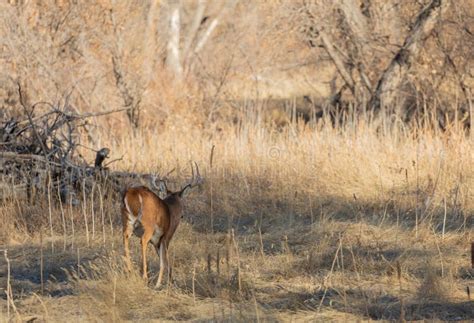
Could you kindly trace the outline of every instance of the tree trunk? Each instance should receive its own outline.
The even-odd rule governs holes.
[[[158,9],[159,11],[158,1],[151,0],[150,5],[148,11],[146,22],[146,27],[144,36],[143,53],[143,60],[142,69],[144,82],[143,83],[145,87],[147,87],[153,74],[154,70],[154,64],[156,52],[156,34],[157,24],[156,20]]]
[[[355,83],[350,73],[346,68],[343,58],[342,58],[334,47],[330,38],[328,34],[321,30],[319,34],[321,41],[326,51],[335,65],[339,73],[353,94],[355,94]]]
[[[362,13],[358,4],[356,0],[340,0],[339,5],[344,14],[345,19],[351,30],[351,31],[362,50],[364,54],[367,46],[369,42],[368,32],[368,28],[366,18]]]
[[[180,55],[180,5],[179,1],[174,1],[171,11],[170,20],[170,34],[167,49],[167,59],[166,61],[168,66],[174,73],[176,79],[179,80],[182,78],[183,69],[181,64]]]
[[[369,105],[376,112],[383,108],[387,108],[394,112],[398,91],[402,85],[411,66],[418,56],[420,49],[424,42],[431,33],[442,15],[446,10],[449,4],[448,0],[434,0],[420,12],[411,31],[405,40],[403,45],[392,60],[388,67],[383,73],[379,80],[374,94]]]
[[[355,95],[355,83],[350,72],[346,67],[346,64],[343,57],[340,55],[334,46],[331,38],[318,24],[318,18],[314,16],[306,3],[305,7],[306,13],[308,17],[312,23],[310,30],[310,38],[319,38],[324,48],[336,67],[337,70],[343,79],[345,83],[349,88],[353,95]],[[314,46],[310,40],[311,46],[315,47]]]
[[[198,33],[202,23],[202,21],[206,7],[206,0],[199,0],[197,4],[196,13],[195,11],[194,17],[187,35],[183,48],[183,66],[186,67],[190,56],[191,56],[191,48],[196,39]]]
[[[351,51],[350,56],[353,61],[353,65],[357,70],[359,77],[354,79],[354,88],[356,91],[355,95],[357,100],[362,99],[360,94],[365,92],[360,83],[361,82],[369,92],[372,96],[372,85],[369,78],[365,72],[370,64],[373,54],[373,49],[369,45],[371,41],[368,29],[367,17],[362,12],[358,0],[339,0],[339,6],[344,14],[345,20],[349,28],[349,33],[351,37],[353,46],[349,46]]]

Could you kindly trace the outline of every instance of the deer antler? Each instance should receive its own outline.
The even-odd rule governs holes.
[[[157,181],[159,178],[160,177],[159,174],[151,174],[150,177],[150,183],[153,188],[157,190],[159,190],[159,188],[157,184]],[[161,179],[160,180],[161,182]]]
[[[151,179],[151,181],[150,179],[151,184],[156,190],[161,191],[161,188],[157,184],[157,180],[158,180],[163,184],[166,191],[168,191],[167,185],[168,177],[170,174],[174,172],[176,168],[174,168],[168,172],[164,177],[161,177],[159,173],[150,175]]]
[[[196,176],[195,174],[193,164],[192,162],[190,162],[191,166],[192,175],[191,179],[189,183],[183,187],[182,191],[189,187],[189,188],[193,188],[197,186],[199,186],[203,184],[204,180],[201,176],[199,170],[198,166],[196,162],[194,162],[195,168],[196,166]]]

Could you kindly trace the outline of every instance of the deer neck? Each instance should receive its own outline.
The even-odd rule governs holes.
[[[170,215],[170,218],[171,222],[179,222],[179,221],[181,217],[182,209],[182,205],[181,201],[175,198],[168,198],[164,200],[164,201],[168,207]]]

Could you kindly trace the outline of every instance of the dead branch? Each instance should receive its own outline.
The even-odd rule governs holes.
[[[74,198],[81,189],[89,190],[99,181],[103,184],[107,184],[113,192],[119,191],[125,178],[144,178],[150,174],[120,173],[114,173],[109,171],[104,162],[110,155],[110,149],[105,147],[95,151],[95,160],[92,165],[78,152],[78,147],[86,147],[79,142],[83,133],[84,119],[129,110],[129,108],[82,114],[72,113],[65,99],[65,106],[61,107],[42,101],[30,106],[26,100],[24,90],[18,82],[18,90],[20,97],[20,104],[23,109],[23,118],[12,118],[0,125],[0,174],[9,179],[15,190],[26,189],[26,196],[32,201],[33,196],[32,191],[41,194],[45,194],[49,191],[60,192],[60,197],[63,202],[73,200],[75,205],[80,202]],[[34,116],[35,108],[40,105],[47,105],[51,110],[38,116]]]
[[[344,60],[336,49],[330,37],[323,29],[319,27],[317,23],[318,19],[314,16],[307,4],[305,4],[305,11],[307,15],[311,21],[312,25],[310,29],[311,35],[309,36],[313,39],[319,38],[324,48],[333,62],[344,81],[349,88],[353,95],[355,93],[355,82],[350,73],[346,68]]]

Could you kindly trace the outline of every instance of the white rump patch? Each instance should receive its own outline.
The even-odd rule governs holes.
[[[138,194],[139,199],[140,203],[140,208],[136,217],[131,210],[126,197],[124,199],[124,204],[127,211],[129,221],[129,225],[135,228],[141,223],[141,220],[143,216],[143,202],[142,198],[140,194]]]

